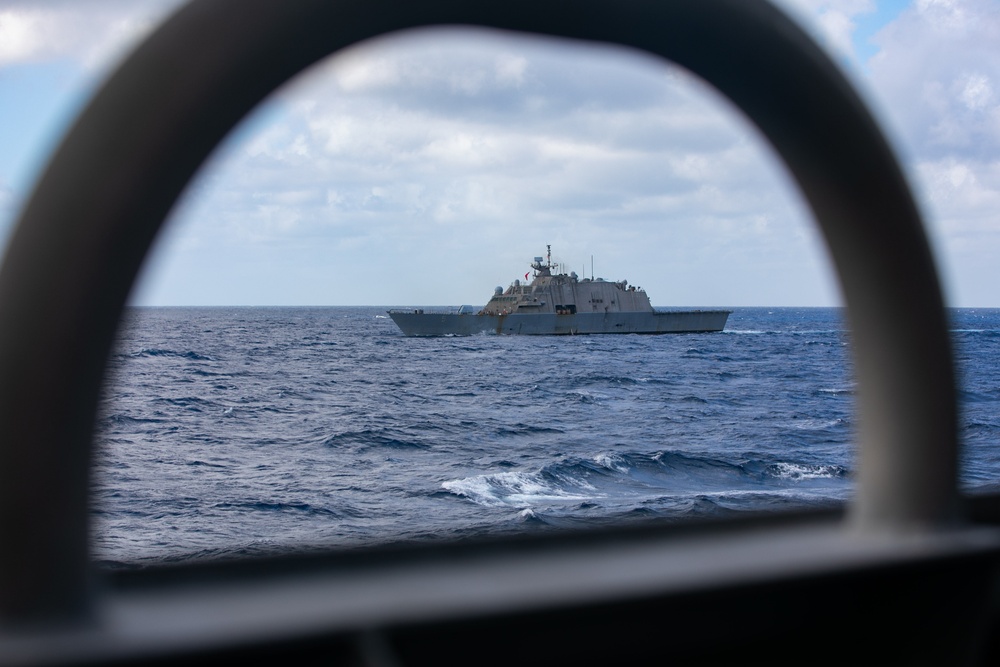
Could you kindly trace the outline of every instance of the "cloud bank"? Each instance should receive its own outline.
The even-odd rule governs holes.
[[[676,66],[621,50],[468,30],[428,30],[362,44],[320,64],[274,94],[216,153],[175,211],[146,269],[136,302],[155,304],[353,304],[428,305],[484,302],[494,288],[523,275],[528,261],[548,244],[569,270],[595,274],[644,286],[656,305],[830,305],[838,302],[837,287],[809,212],[756,130],[708,87]],[[951,300],[958,305],[996,305],[994,254],[999,249],[1000,155],[998,1],[922,0],[885,19],[871,38],[874,57],[864,58],[858,48],[859,24],[870,25],[877,7],[865,0],[786,0],[782,5],[801,20],[862,88],[896,146],[928,218]],[[0,92],[5,69],[24,71],[69,59],[91,80],[174,3],[79,2],[0,3],[0,36],[16,36],[0,50]],[[4,173],[0,166],[0,216],[12,217],[17,173]]]

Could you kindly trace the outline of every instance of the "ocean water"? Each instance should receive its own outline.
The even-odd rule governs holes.
[[[410,540],[437,540],[646,520],[663,521],[844,502],[853,492],[854,383],[845,324],[840,309],[736,308],[723,333],[643,336],[404,338],[381,308],[330,307],[326,308],[137,308],[127,311],[109,368],[96,438],[93,514],[95,558],[113,567],[313,548],[343,548]],[[953,310],[953,335],[961,389],[962,485],[969,490],[1000,482],[1000,310]]]

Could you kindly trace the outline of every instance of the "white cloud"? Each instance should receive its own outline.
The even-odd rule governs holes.
[[[177,267],[209,284],[214,263],[267,255],[275,268],[315,260],[330,285],[363,270],[365,252],[392,259],[393,272],[410,275],[445,263],[468,278],[443,284],[388,279],[385,284],[407,291],[394,297],[386,290],[354,295],[359,301],[474,302],[548,242],[571,263],[598,253],[599,263],[650,289],[656,301],[680,303],[697,284],[700,303],[828,303],[834,299],[824,252],[800,199],[758,135],[695,78],[662,62],[614,50],[478,32],[437,31],[387,38],[347,50],[282,89],[194,183],[165,241],[177,259],[156,261],[165,284],[192,285]],[[996,214],[1000,184],[1000,3],[996,0],[918,0],[875,37],[879,50],[869,64],[868,90],[900,151],[930,220],[956,299],[971,300],[971,279],[983,284],[984,252],[1000,235]],[[81,64],[93,79],[178,0],[0,1],[0,67],[64,59]],[[857,63],[856,27],[877,9],[873,0],[781,0],[841,62]],[[0,189],[0,216],[21,195]],[[239,285],[229,280],[229,301],[240,301]],[[350,249],[334,263],[319,254]],[[648,276],[632,276],[632,267],[655,267]]]
[[[42,35],[45,23],[40,12],[34,12],[7,10],[0,10],[0,64],[25,60],[44,48],[46,41]]]
[[[976,258],[1000,250],[1000,168],[1000,98],[996,92],[1000,83],[1000,3],[995,0],[919,0],[875,37],[881,51],[871,61],[872,89],[897,141],[928,220],[952,303],[960,305],[995,305],[995,296],[988,296],[982,287],[983,275],[968,273],[968,267],[983,264]]]
[[[538,40],[446,31],[381,42],[319,66],[277,95],[264,115],[281,119],[225,151],[207,177],[213,183],[184,206],[189,234],[246,241],[282,253],[351,247],[351,254],[326,267],[330,289],[364,270],[365,254],[384,257],[393,270],[365,282],[366,293],[330,293],[332,302],[431,303],[477,302],[497,283],[506,284],[546,242],[574,266],[594,253],[613,276],[646,285],[662,304],[761,302],[748,284],[726,295],[724,276],[764,261],[757,280],[770,280],[774,302],[802,301],[809,289],[830,295],[814,229],[770,153],[744,123],[693,77],[659,62],[614,50],[560,47]],[[467,278],[443,282],[398,280],[399,274],[416,275],[444,266]]]
[[[94,70],[104,67],[142,37],[182,0],[96,0],[88,2],[68,2],[64,0],[34,0],[0,2],[0,68],[15,64],[69,58],[89,69]]]
[[[850,6],[847,11],[843,9],[826,7],[818,14],[818,22],[821,27],[828,46],[835,52],[847,57],[853,56],[853,33],[856,27],[853,18],[855,14],[871,11],[875,8],[871,2],[849,3]]]
[[[1000,76],[1000,6],[996,0],[921,0],[876,36],[881,51],[872,61],[872,82],[882,99],[886,112],[902,134],[903,139],[917,155],[933,151],[940,155],[976,146],[993,150],[1000,148],[1000,125],[997,121],[1000,101],[995,93]]]
[[[384,89],[399,83],[404,75],[399,69],[399,62],[385,58],[373,57],[366,57],[366,50],[347,50],[341,57],[335,68],[329,68],[333,75],[333,79],[341,91],[351,93],[359,93],[372,90]]]
[[[524,82],[526,72],[528,65],[528,61],[525,57],[509,54],[499,54],[495,61],[495,77],[497,82],[502,85],[509,84],[518,87]]]
[[[946,283],[964,305],[996,306],[997,259],[1000,255],[1000,158],[982,161],[965,158],[948,157],[943,159],[920,162],[916,167],[924,205],[932,222],[931,233],[938,246]]]
[[[958,97],[970,111],[979,111],[994,105],[994,94],[990,79],[985,73],[971,73],[960,77],[959,84],[960,91]]]
[[[914,4],[918,12],[925,17],[933,24],[948,32],[961,31],[969,27],[974,22],[975,10],[968,12],[965,0],[916,0]]]

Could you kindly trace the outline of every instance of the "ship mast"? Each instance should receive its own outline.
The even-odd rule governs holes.
[[[553,267],[551,260],[551,245],[547,245],[547,257],[536,256],[530,266],[536,271],[535,277],[552,275],[551,270]]]

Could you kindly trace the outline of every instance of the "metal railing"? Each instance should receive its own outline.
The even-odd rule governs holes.
[[[983,621],[1000,539],[994,528],[973,525],[959,511],[954,380],[941,293],[918,211],[892,152],[861,101],[826,55],[784,15],[762,0],[282,0],[195,0],[171,17],[131,55],[91,101],[54,155],[21,215],[0,273],[0,661],[24,663],[230,655],[264,646],[291,653],[321,644],[331,657],[386,665],[440,642],[461,643],[542,620],[562,629],[554,637],[592,628],[595,619],[647,626],[647,613],[670,619],[684,632],[682,604],[702,609],[713,594],[751,610],[745,592],[763,584],[777,600],[851,589],[876,612],[892,602],[872,595],[899,595],[916,575],[940,588],[925,606],[888,608],[900,617],[966,623],[947,650],[961,650]],[[843,519],[811,514],[793,520],[605,533],[375,552],[362,559],[346,554],[222,566],[201,566],[115,576],[95,574],[88,557],[88,484],[97,399],[117,322],[142,262],[168,211],[204,160],[231,128],[271,91],[311,64],[352,44],[387,33],[433,25],[464,25],[623,45],[678,63],[716,87],[756,125],[786,164],[810,205],[830,249],[846,302],[859,389],[859,488]],[[965,616],[923,607],[945,599],[943,577],[964,603]],[[796,613],[781,621],[795,628]]]

